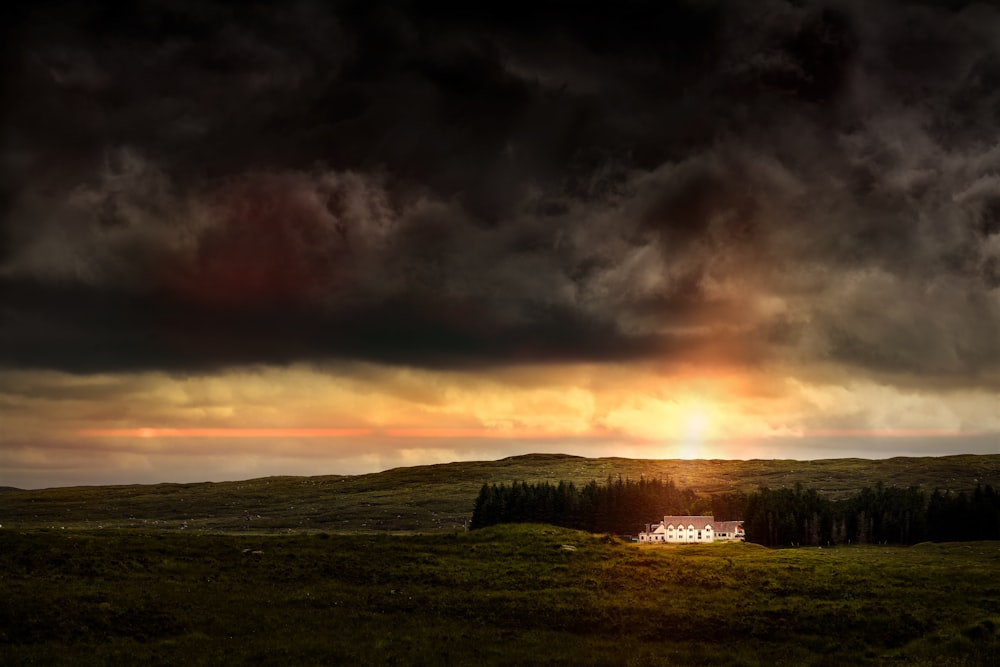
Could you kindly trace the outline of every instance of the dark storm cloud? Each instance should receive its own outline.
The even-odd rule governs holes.
[[[493,365],[515,361],[714,358],[732,362],[841,363],[856,370],[973,383],[996,377],[1000,350],[1000,159],[996,83],[1000,78],[999,14],[990,7],[887,3],[684,2],[575,7],[551,5],[443,10],[433,5],[382,3],[42,5],[12,13],[5,36],[3,173],[2,363],[79,370],[146,368],[196,369],[234,364],[349,358],[435,366]]]

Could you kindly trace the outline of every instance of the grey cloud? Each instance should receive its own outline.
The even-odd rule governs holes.
[[[133,9],[55,7],[51,12],[22,13],[5,84],[17,103],[3,113],[11,134],[2,151],[3,215],[3,364],[91,371],[106,368],[190,368],[342,358],[456,367],[565,359],[722,358],[739,363],[845,364],[853,372],[981,382],[1000,364],[1000,194],[993,79],[999,70],[998,12],[982,5],[949,9],[914,3],[772,3],[750,9],[723,3],[682,3],[568,13],[546,4],[517,17],[499,7],[448,12],[376,4],[256,3],[241,12],[217,3]]]

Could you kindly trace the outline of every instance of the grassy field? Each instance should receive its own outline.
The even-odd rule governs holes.
[[[804,461],[645,460],[616,458],[586,458],[562,455],[531,455],[484,462],[465,462],[395,469],[379,473],[353,476],[274,477],[235,482],[60,488],[43,490],[0,492],[0,523],[8,527],[90,529],[117,527],[219,531],[286,532],[290,531],[363,532],[405,531],[446,532],[463,528],[471,515],[475,498],[483,482],[542,481],[603,481],[608,476],[672,478],[678,485],[706,494],[738,490],[749,492],[762,485],[778,488],[802,484],[832,498],[843,497],[880,481],[887,486],[919,485],[927,489],[972,490],[978,482],[1000,486],[1000,455],[982,456],[971,455],[879,460],[843,459]]]
[[[544,526],[510,525],[477,531],[427,535],[229,534],[127,530],[0,530],[0,665],[204,664],[305,665],[317,664],[814,665],[997,665],[1000,648],[1000,542],[923,544],[912,547],[845,547],[830,549],[772,550],[749,544],[642,547],[611,538]]]

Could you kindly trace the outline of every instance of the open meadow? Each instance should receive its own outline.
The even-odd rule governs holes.
[[[642,548],[613,538],[540,525],[504,525],[476,531],[417,535],[231,534],[125,530],[0,530],[0,665],[219,664],[296,665],[320,664],[815,665],[882,664],[917,665],[991,665],[1000,653],[1000,543],[992,542],[774,550],[746,543]]]
[[[1000,456],[818,461],[650,461],[531,454],[501,460],[403,468],[360,476],[276,477],[237,482],[7,490],[0,497],[0,665],[237,664],[272,665],[344,664],[789,665],[996,665],[1000,649],[1000,542],[769,549],[748,543],[642,547],[617,538],[542,525],[513,524],[466,532],[478,488],[485,482],[602,480],[609,476],[670,478],[704,495],[801,484],[838,498],[878,482],[962,491],[1000,479]]]

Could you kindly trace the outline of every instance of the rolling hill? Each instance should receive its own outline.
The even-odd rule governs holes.
[[[926,489],[971,490],[979,483],[1000,486],[1000,455],[966,455],[876,460],[836,459],[809,461],[775,460],[650,460],[615,458],[587,458],[556,454],[532,454],[493,461],[463,462],[392,469],[383,472],[353,476],[271,477],[232,482],[78,487],[8,491],[0,495],[0,523],[5,527],[86,529],[120,527],[174,530],[269,532],[321,531],[354,533],[394,531],[447,532],[465,529],[481,484],[570,480],[580,485],[610,476],[668,478],[701,494],[755,490],[758,486],[789,487],[799,483],[836,499],[880,482],[887,486],[920,486]]]

